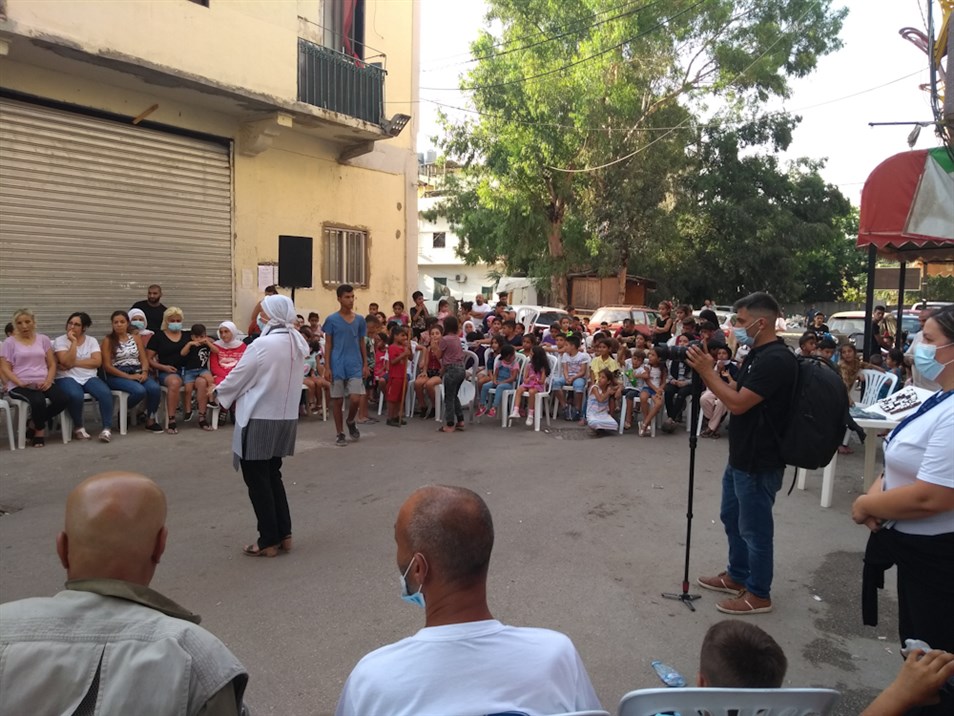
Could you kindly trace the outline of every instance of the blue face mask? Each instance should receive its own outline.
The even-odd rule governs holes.
[[[940,346],[932,344],[919,343],[914,350],[914,365],[923,376],[927,379],[933,381],[938,377],[945,367],[954,361],[950,361],[942,364],[935,359],[936,351],[939,348],[943,348],[952,345],[952,343],[945,344]]]
[[[144,321],[135,320],[130,322],[130,325],[137,329],[141,330],[145,329],[146,325]]]
[[[259,328],[260,332],[264,332],[265,329],[269,322],[263,319],[261,315],[256,318],[256,322]]]
[[[401,599],[407,603],[416,605],[425,608],[425,599],[420,587],[414,594],[409,594],[406,581],[406,576],[409,571],[414,560],[413,557],[404,573],[400,576],[401,590]]]
[[[170,331],[181,331],[183,326],[182,322],[170,322],[166,325]]]
[[[761,331],[760,327],[755,336],[749,336],[747,328],[741,327],[735,327],[733,330],[736,341],[741,345],[750,347],[754,346],[756,339]]]

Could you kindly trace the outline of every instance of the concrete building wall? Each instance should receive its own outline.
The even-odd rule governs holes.
[[[0,19],[0,37],[8,39],[8,54],[0,59],[0,83],[5,90],[132,118],[155,105],[148,122],[223,138],[233,141],[233,319],[244,328],[259,294],[257,265],[277,261],[279,233],[314,237],[313,288],[296,290],[296,303],[301,311],[316,310],[324,316],[338,307],[333,287],[322,287],[322,230],[327,225],[368,231],[369,284],[357,291],[359,308],[373,300],[385,306],[399,297],[407,302],[416,280],[416,118],[395,138],[379,138],[363,156],[340,162],[341,151],[369,138],[370,130],[358,120],[329,115],[297,101],[298,36],[305,36],[302,20],[320,23],[319,0],[213,0],[208,8],[185,0],[47,2],[7,0],[5,20]],[[416,112],[419,21],[418,3],[367,0],[365,36],[367,56],[378,50],[386,54],[385,115]],[[275,111],[290,108],[302,112],[275,131],[269,147],[254,156],[242,152],[244,126],[265,116],[270,96]],[[242,99],[198,91],[192,81],[198,78],[222,91],[234,90],[255,99],[244,106]]]

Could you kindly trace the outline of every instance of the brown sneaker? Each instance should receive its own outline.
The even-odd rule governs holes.
[[[771,612],[773,608],[771,600],[758,597],[753,594],[743,590],[738,596],[724,600],[716,605],[717,610],[726,614],[739,615],[755,614]]]
[[[715,591],[737,595],[745,589],[744,585],[736,583],[728,575],[726,571],[724,571],[713,577],[701,577],[697,578],[697,583],[704,588]]]

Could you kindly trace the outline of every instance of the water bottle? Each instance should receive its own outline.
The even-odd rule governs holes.
[[[651,663],[653,668],[660,679],[669,687],[686,687],[686,682],[683,676],[672,667],[658,660],[653,660]]]
[[[905,646],[900,650],[903,657],[907,658],[910,652],[920,648],[926,652],[931,651],[931,647],[923,640],[908,638],[905,641]],[[954,689],[954,675],[946,681],[946,690]]]

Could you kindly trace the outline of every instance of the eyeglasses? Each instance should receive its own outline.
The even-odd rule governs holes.
[[[75,321],[71,321],[67,323],[67,327],[68,326],[82,327],[82,323],[80,322]]]

